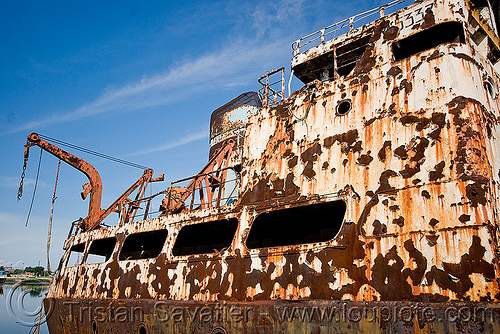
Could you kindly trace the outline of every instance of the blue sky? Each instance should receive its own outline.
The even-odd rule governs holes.
[[[3,147],[0,151],[0,265],[16,267],[46,265],[46,249],[47,227],[58,159],[43,153],[39,181],[29,225],[24,226],[32,195],[40,150],[32,148],[26,176],[24,194],[20,202],[16,198],[23,161],[23,146],[29,133],[34,132],[153,168],[156,175],[166,173],[166,182],[154,184],[146,193],[154,193],[168,187],[170,181],[189,176],[200,170],[207,161],[209,120],[211,112],[243,92],[259,90],[257,79],[267,71],[285,65],[287,80],[290,74],[291,42],[337,21],[385,3],[381,1],[181,1],[88,1],[83,2],[65,1],[1,1],[0,10],[0,138]],[[83,174],[64,164],[61,169],[54,211],[51,263],[53,268],[58,264],[63,242],[72,221],[87,215],[88,202],[80,199],[81,185],[88,182]],[[100,173],[103,183],[103,209],[110,204],[141,175],[143,171],[72,151],[78,156],[92,163]],[[295,78],[292,87],[300,88],[299,80]],[[118,217],[111,216],[110,223]]]

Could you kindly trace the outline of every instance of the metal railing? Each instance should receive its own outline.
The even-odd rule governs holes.
[[[152,211],[151,208],[152,201],[159,196],[167,193],[167,190],[163,190],[147,197],[143,197],[135,200],[127,200],[121,205],[117,206],[117,211],[119,215],[118,224],[123,226],[125,223],[134,222],[137,218],[140,220],[145,220],[156,213],[159,213],[159,211]],[[130,210],[131,207],[134,210]],[[139,212],[140,209],[143,212]],[[129,214],[129,210],[131,213]]]
[[[237,199],[239,188],[239,166],[231,164],[239,151],[234,140],[230,139],[218,151],[198,174],[193,176],[172,182],[162,203],[161,210],[166,214],[182,212],[188,210],[202,209],[223,206],[231,203]],[[234,181],[227,173],[232,170],[234,173]],[[185,186],[181,186],[182,183],[189,183]]]
[[[184,189],[188,188],[188,183],[195,182],[189,192],[189,195],[182,201],[185,208],[192,210],[224,206],[236,202],[239,194],[240,180],[239,174],[234,171],[233,167],[227,167],[206,173],[200,174],[190,177],[172,182],[170,189],[177,187]],[[167,196],[176,196],[175,192],[169,191]],[[229,171],[235,172],[232,177],[227,178]]]
[[[405,7],[400,5],[407,2],[416,2],[420,0],[396,0],[368,11],[364,12],[343,20],[303,37],[292,43],[293,56],[306,51],[323,43],[327,40],[329,40],[346,33],[386,15],[394,12]],[[375,17],[378,13],[379,17]]]
[[[285,97],[285,76],[284,67],[280,68],[272,71],[260,77],[257,81],[263,86],[259,91],[259,95],[261,99],[263,107],[275,106],[279,104]]]

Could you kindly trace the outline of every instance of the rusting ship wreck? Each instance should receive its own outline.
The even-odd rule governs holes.
[[[101,209],[101,184],[97,172],[88,164],[32,133],[27,146],[39,145],[85,173],[91,181],[83,195],[90,193],[89,216],[76,222],[64,246],[65,252],[44,303],[50,333],[289,333],[398,332],[500,332],[500,267],[499,260],[500,146],[499,69],[500,41],[498,35],[499,1],[431,0],[413,2],[397,1],[330,26],[293,43],[292,71],[305,85],[286,98],[284,69],[275,70],[261,77],[262,90],[243,94],[212,113],[209,162],[196,176],[175,182],[164,192],[159,217],[147,219],[152,196],[144,197],[144,187],[154,179],[150,169],[107,209]],[[119,212],[120,222],[113,227],[102,224],[110,212]]]

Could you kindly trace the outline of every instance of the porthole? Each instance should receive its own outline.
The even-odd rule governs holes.
[[[339,102],[336,108],[336,113],[341,116],[344,115],[345,115],[350,112],[352,108],[352,104],[351,100],[343,100]]]
[[[227,334],[227,332],[221,327],[217,327],[213,329],[211,333],[212,334]]]
[[[142,323],[141,323],[138,328],[137,330],[137,334],[148,334],[148,332],[145,325]]]

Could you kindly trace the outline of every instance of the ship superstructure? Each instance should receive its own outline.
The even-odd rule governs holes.
[[[245,93],[213,112],[211,123],[211,150],[208,164],[195,176],[175,182],[165,193],[159,218],[134,220],[137,205],[149,206],[151,198],[142,198],[143,188],[152,178],[152,171],[146,173],[129,193],[103,212],[122,211],[120,225],[105,227],[92,212],[66,240],[65,253],[44,304],[51,333],[290,333],[385,332],[500,332],[499,286],[500,118],[498,94],[500,45],[497,31],[498,3],[493,1],[431,0],[412,2],[398,1],[346,20],[298,40],[293,45],[292,71],[305,85],[286,98],[284,69],[275,70],[261,77],[262,91]],[[138,187],[142,194],[131,200],[124,200]],[[369,23],[374,12],[379,18]]]

